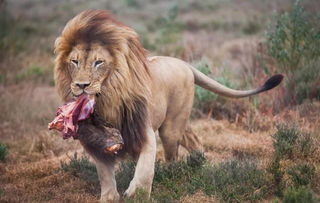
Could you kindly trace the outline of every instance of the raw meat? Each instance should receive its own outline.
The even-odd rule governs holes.
[[[61,131],[64,139],[67,139],[71,137],[75,139],[79,139],[84,146],[93,150],[97,150],[101,152],[108,153],[117,153],[117,151],[121,149],[124,143],[119,130],[114,128],[98,116],[94,111],[95,100],[84,93],[75,100],[68,103],[58,108],[58,110],[55,119],[50,123],[48,125],[49,130],[54,129]]]

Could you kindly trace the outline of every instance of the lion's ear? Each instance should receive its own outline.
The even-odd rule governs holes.
[[[56,55],[54,71],[54,79],[57,90],[59,95],[62,99],[65,102],[69,100],[71,96],[71,92],[70,85],[72,81],[71,76],[68,70],[68,65],[66,61],[67,56],[67,52],[65,50],[63,46],[62,38],[60,37],[56,39],[55,44],[55,50],[54,50]]]

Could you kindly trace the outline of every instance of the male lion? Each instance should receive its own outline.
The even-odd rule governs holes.
[[[177,158],[178,148],[180,144],[190,151],[202,149],[198,139],[187,126],[189,116],[192,108],[195,84],[224,96],[237,98],[250,96],[271,89],[279,84],[282,79],[282,75],[273,76],[261,87],[253,90],[241,91],[228,88],[218,83],[200,72],[184,61],[175,58],[161,56],[147,57],[145,51],[142,47],[136,32],[113,18],[107,11],[99,10],[89,10],[81,13],[68,22],[55,44],[55,50],[56,56],[54,73],[56,86],[59,94],[64,101],[68,101],[73,96],[78,96],[84,93],[96,96],[96,110],[103,118],[121,131],[124,141],[124,148],[120,151],[120,155],[128,154],[138,159],[134,177],[125,193],[126,196],[133,196],[138,188],[145,189],[150,195],[154,171],[154,166],[156,154],[156,143],[155,132],[158,131],[165,151],[165,160],[172,161]],[[97,156],[89,149],[89,153],[95,160],[101,186],[101,201],[119,200],[119,195],[117,191],[114,170],[115,162],[102,156]]]

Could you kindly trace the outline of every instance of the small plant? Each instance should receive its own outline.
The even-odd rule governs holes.
[[[8,151],[7,146],[1,143],[0,144],[0,161],[5,161],[7,154],[8,156]]]
[[[134,175],[135,167],[136,163],[132,161],[129,161],[125,162],[120,165],[120,169],[117,173],[116,176],[117,188],[120,193],[122,193],[128,188],[129,184],[132,179]]]
[[[273,145],[275,152],[275,156],[280,158],[281,159],[285,157],[292,157],[293,155],[293,150],[297,140],[300,133],[296,127],[290,127],[286,125],[280,125],[276,128],[278,129],[277,133],[273,136]]]
[[[124,201],[126,203],[149,203],[154,201],[152,199],[148,199],[148,194],[144,190],[138,189],[138,190],[133,198],[125,198]]]
[[[311,164],[305,163],[303,164],[299,164],[289,169],[288,172],[287,172],[291,179],[295,187],[297,188],[301,186],[308,186],[311,182],[315,173],[315,168]]]
[[[283,169],[282,169],[280,164],[280,160],[279,156],[274,156],[270,164],[267,169],[268,172],[271,173],[272,177],[273,184],[275,188],[274,193],[279,197],[283,195],[284,184],[283,181],[284,173]]]
[[[284,195],[282,203],[302,203],[304,202],[307,203],[314,203],[319,202],[320,199],[317,199],[309,188],[305,187],[293,188],[295,187],[291,187],[289,188],[288,188]]]
[[[260,24],[255,20],[256,21],[252,20],[250,21],[244,26],[242,30],[243,32],[244,33],[250,35],[255,34],[261,30]]]
[[[270,26],[267,33],[267,45],[269,54],[274,58],[279,69],[286,74],[286,85],[287,89],[285,97],[287,104],[301,103],[306,98],[320,98],[320,91],[318,85],[317,85],[320,78],[319,68],[320,50],[319,52],[320,38],[319,34],[320,30],[319,20],[314,16],[305,11],[299,0],[294,3],[292,10],[284,13],[275,17],[275,23]]]
[[[271,161],[269,165],[268,170],[271,174],[273,179],[273,183],[275,190],[275,194],[281,198],[284,194],[284,190],[289,186],[294,186],[295,188],[299,188],[302,186],[308,186],[312,185],[313,179],[315,175],[315,168],[311,162],[309,161],[314,150],[314,144],[312,139],[311,134],[306,133],[301,131],[296,127],[291,126],[282,124],[282,125],[277,126],[278,131],[276,133],[273,137],[273,142],[274,152]],[[291,195],[298,195],[294,192],[289,190],[289,192],[285,198],[294,197]],[[299,189],[299,196],[301,191]]]
[[[207,169],[204,173],[204,179],[206,183],[205,192],[207,194],[217,194],[225,201],[230,202],[237,201],[237,202],[258,200],[259,199],[266,195],[266,187],[268,184],[268,180],[265,171],[257,168],[256,163],[252,160],[232,160],[230,161],[224,162]]]
[[[139,2],[136,0],[124,0],[124,3],[129,7],[139,8],[140,6]]]
[[[97,171],[95,165],[89,161],[88,157],[84,157],[78,158],[77,153],[74,154],[69,163],[61,162],[61,168],[63,171],[71,173],[74,176],[79,178],[88,183],[89,183],[89,188],[92,193],[97,194],[99,189],[99,181]]]
[[[177,19],[179,13],[179,9],[178,5],[173,5],[168,11],[166,16],[162,16],[157,18],[147,25],[148,31],[154,33],[154,38],[148,38],[146,34],[143,34],[141,40],[144,46],[149,49],[155,50],[159,53],[167,55],[171,55],[173,54],[177,55],[182,52],[182,47],[179,45],[180,41],[181,34],[185,26],[180,22]]]
[[[281,159],[285,159],[287,158],[291,159],[294,157],[302,157],[300,156],[306,157],[311,155],[314,151],[314,145],[312,137],[312,134],[306,133],[307,132],[302,132],[296,127],[294,127],[287,125],[282,124],[282,125],[277,126],[278,131],[277,132],[273,137],[273,146],[275,150],[275,156],[277,156]]]

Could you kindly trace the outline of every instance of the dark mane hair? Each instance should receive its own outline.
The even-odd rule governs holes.
[[[75,45],[82,44],[99,43],[110,52],[113,59],[113,67],[112,72],[108,78],[103,81],[100,95],[97,99],[96,109],[101,116],[107,121],[111,123],[121,131],[125,144],[123,152],[127,152],[133,156],[139,154],[147,138],[145,133],[147,114],[147,108],[150,97],[150,89],[149,91],[150,78],[146,53],[141,44],[138,36],[136,32],[115,19],[108,11],[102,10],[88,10],[82,12],[69,21],[56,41],[55,46],[55,50],[56,56],[54,73],[56,86],[59,94],[63,100],[67,100],[70,95],[70,85],[72,80],[67,70],[67,57]]]

